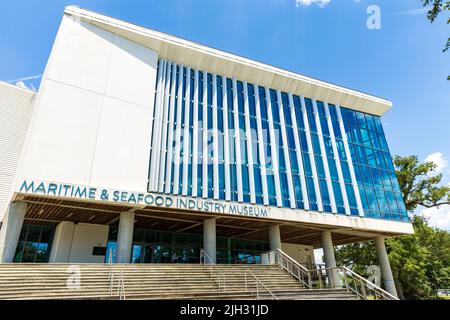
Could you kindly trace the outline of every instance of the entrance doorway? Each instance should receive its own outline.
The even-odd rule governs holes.
[[[130,260],[131,263],[199,263],[200,259],[200,251],[203,246],[203,239],[202,235],[177,232],[171,232],[154,230],[140,229],[135,228],[133,234],[133,242]],[[234,264],[254,264],[260,262],[260,254],[269,250],[268,242],[264,241],[238,239],[222,237],[217,237],[217,263]],[[112,261],[115,261],[117,235],[117,227],[110,227],[108,244],[105,262],[109,262],[109,255],[112,250]]]
[[[180,257],[177,256],[175,251],[171,246],[154,244],[134,243],[132,250],[131,263],[172,263],[183,262],[185,261],[180,261]]]

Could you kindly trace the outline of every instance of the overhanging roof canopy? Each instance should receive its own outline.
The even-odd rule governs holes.
[[[73,6],[67,6],[64,14],[75,16],[86,22],[140,44],[157,52],[160,58],[170,60],[191,67],[248,82],[308,97],[360,111],[380,116],[393,106],[390,101],[346,88],[301,75],[252,60],[205,46],[173,36],[102,15]]]

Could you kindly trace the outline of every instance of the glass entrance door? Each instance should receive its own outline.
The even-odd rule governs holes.
[[[145,263],[154,263],[153,248],[153,246],[149,245],[145,245],[144,247],[143,256],[144,254],[143,261]]]

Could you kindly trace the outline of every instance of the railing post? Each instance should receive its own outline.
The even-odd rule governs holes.
[[[314,289],[312,287],[312,283],[311,274],[309,270],[307,275],[308,277],[308,284],[310,289]]]
[[[319,288],[322,288],[322,271],[320,268],[318,271],[319,284]]]
[[[245,288],[246,292],[248,292],[247,279],[247,271],[245,271]]]
[[[349,292],[348,282],[347,275],[344,269],[344,282],[347,292]]]
[[[367,294],[365,285],[360,279],[361,287],[362,294],[365,300],[367,300]]]

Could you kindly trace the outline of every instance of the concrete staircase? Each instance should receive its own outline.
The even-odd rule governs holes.
[[[119,299],[117,292],[119,273],[123,272],[124,284],[126,299],[256,299],[255,280],[247,272],[247,292],[245,286],[245,270],[248,269],[255,274],[262,283],[275,294],[278,299],[298,299],[302,300],[337,299],[342,300],[357,299],[344,289],[331,289],[311,290],[303,288],[298,282],[282,269],[274,265],[220,265],[216,266],[225,274],[225,290],[219,290],[216,281],[211,278],[208,267],[198,264],[113,264],[112,269],[114,276],[113,295],[110,295],[109,266],[100,264],[80,264],[76,265],[60,264],[0,264],[0,299]],[[260,289],[260,298],[271,299],[271,295],[266,291]]]

